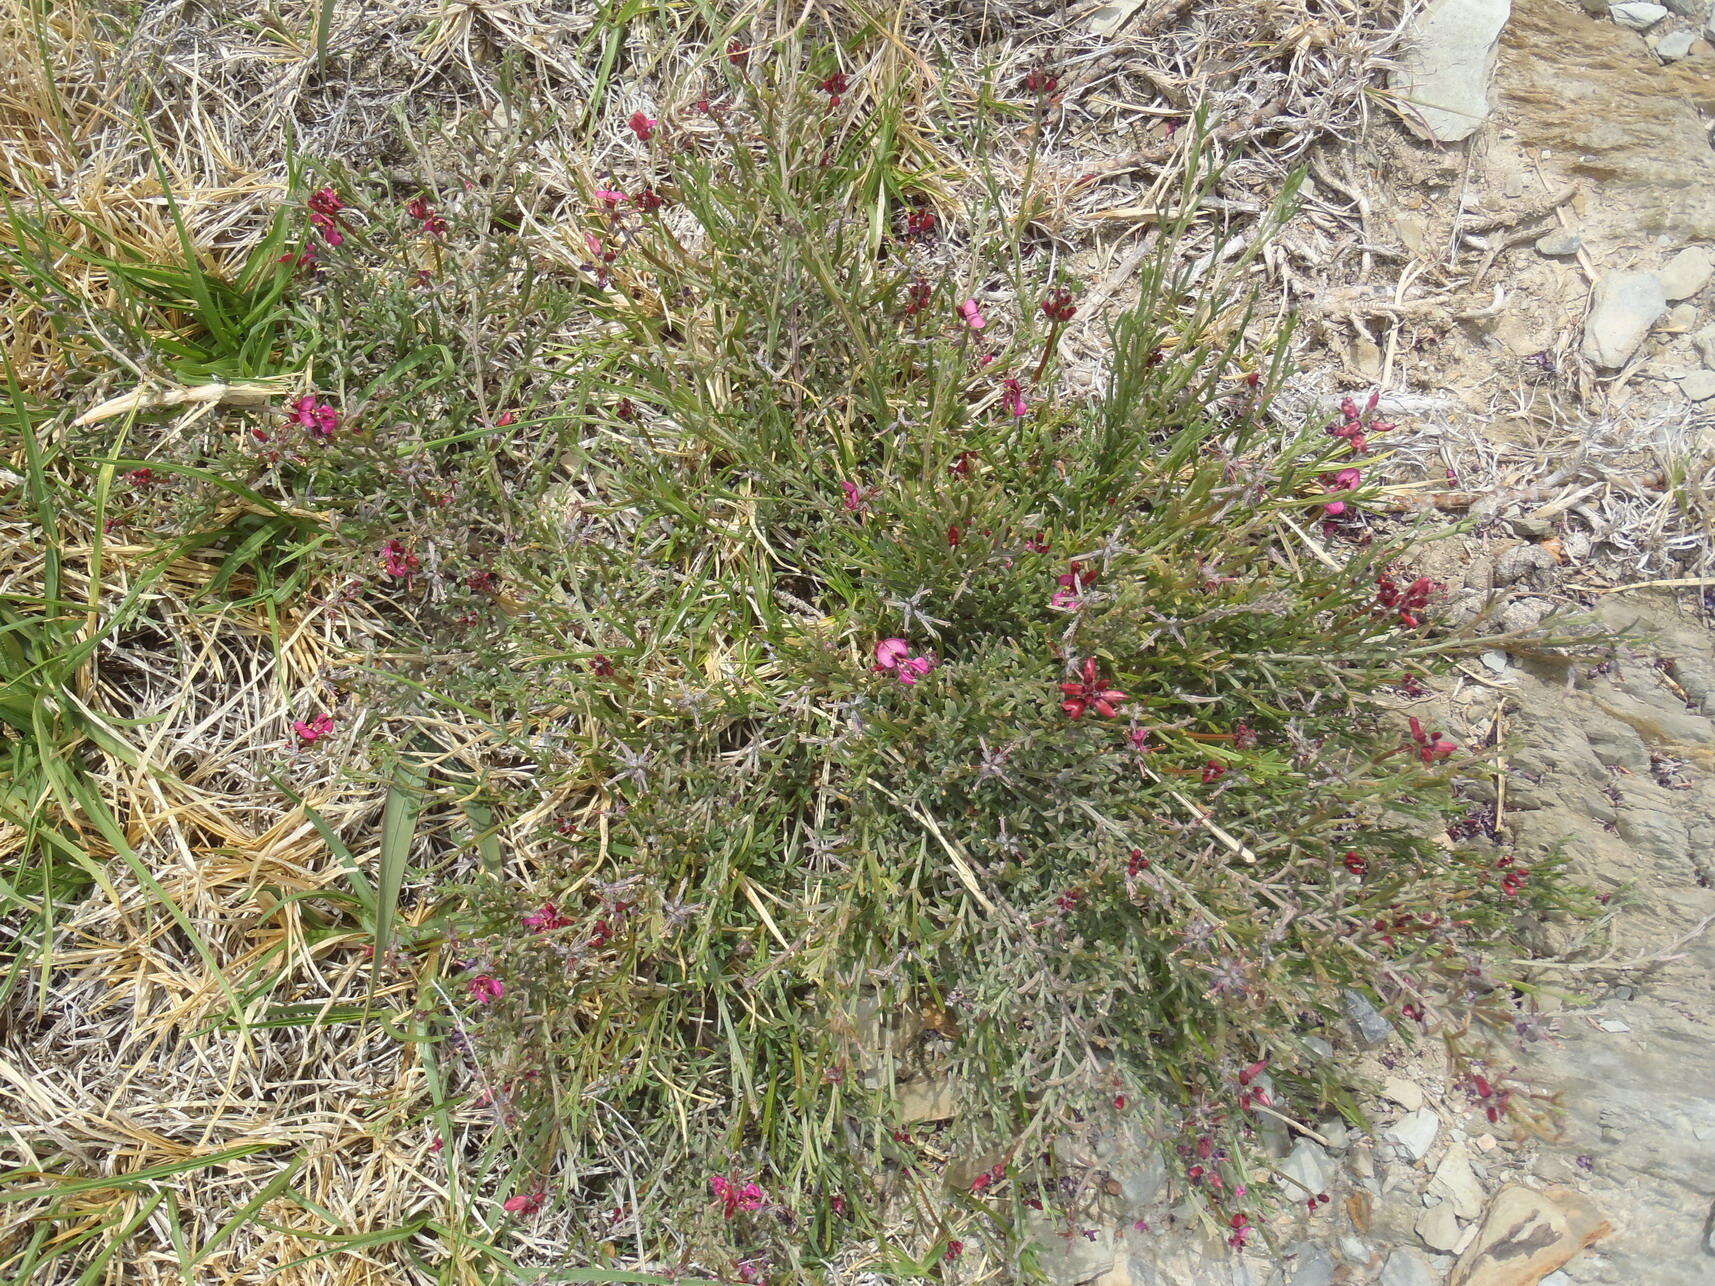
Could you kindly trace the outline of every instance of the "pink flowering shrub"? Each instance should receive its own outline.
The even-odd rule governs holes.
[[[1492,842],[1447,842],[1435,832],[1462,813],[1447,784],[1470,750],[1396,711],[1409,687],[1472,644],[1435,625],[1439,587],[1411,573],[1409,536],[1369,513],[1359,455],[1388,426],[1354,403],[1339,419],[1282,429],[1269,405],[1281,373],[1223,329],[1229,298],[1181,280],[1165,255],[1144,274],[1142,302],[1112,320],[1112,377],[1095,397],[1065,390],[1054,345],[1080,304],[1065,284],[979,300],[936,274],[936,246],[962,234],[957,214],[907,206],[879,262],[844,241],[858,148],[831,153],[820,119],[846,83],[810,95],[806,128],[763,142],[738,106],[720,119],[771,159],[735,149],[733,177],[666,147],[677,223],[669,231],[609,203],[603,316],[613,336],[585,405],[597,425],[562,467],[584,515],[551,575],[568,599],[538,598],[529,631],[543,639],[530,695],[577,730],[530,783],[499,790],[496,806],[539,819],[554,858],[529,887],[479,882],[466,926],[471,958],[510,989],[488,1013],[488,1076],[512,1078],[511,1107],[569,1156],[568,1174],[617,1173],[641,1136],[664,1182],[635,1214],[666,1241],[690,1237],[738,1275],[766,1262],[787,1275],[869,1229],[891,1174],[930,1163],[892,1116],[891,1079],[945,1075],[968,1087],[958,1119],[936,1127],[935,1153],[975,1154],[1023,1131],[1037,1141],[1099,1109],[1144,1120],[1229,1241],[1251,1238],[1259,1210],[1247,1177],[1274,1109],[1302,1119],[1349,1104],[1350,1080],[1320,1042],[1347,1042],[1353,996],[1402,1032],[1506,1027],[1515,997],[1481,960],[1524,910],[1567,902],[1555,872],[1497,867]],[[966,1199],[1075,1213],[1091,1195],[1038,1144],[963,1182]],[[721,324],[692,343],[653,302],[666,297]],[[576,1129],[564,1113],[597,1094],[624,1133]],[[1286,518],[1318,520],[1337,567],[1310,556]],[[864,1013],[912,1016],[891,1054]],[[598,1206],[630,1197],[595,1181],[562,1199]]]
[[[1055,1135],[1100,1112],[1140,1121],[1224,1236],[1242,1245],[1260,1220],[1249,1176],[1275,1111],[1303,1120],[1350,1108],[1347,1064],[1318,1051],[1347,1040],[1353,1003],[1375,1007],[1404,1037],[1508,1030],[1521,1002],[1482,951],[1571,897],[1550,863],[1521,868],[1488,831],[1450,833],[1467,811],[1449,784],[1475,753],[1414,704],[1449,657],[1484,645],[1438,624],[1439,585],[1413,571],[1410,535],[1370,509],[1363,454],[1390,426],[1356,398],[1333,421],[1281,424],[1271,337],[1235,334],[1233,284],[1254,246],[1196,282],[1176,268],[1169,234],[1128,312],[1102,312],[997,232],[894,165],[876,188],[871,80],[818,66],[763,111],[741,60],[724,62],[723,95],[609,121],[633,166],[574,196],[553,256],[531,241],[547,224],[462,186],[446,217],[425,189],[342,178],[292,206],[285,312],[269,361],[313,373],[318,393],[240,416],[235,432],[165,444],[181,531],[234,507],[211,473],[258,497],[210,553],[247,594],[359,614],[384,661],[340,674],[340,750],[357,727],[390,729],[373,756],[434,751],[423,847],[437,906],[379,966],[440,969],[430,1027],[439,1076],[490,1132],[442,1155],[487,1177],[504,1157],[511,1181],[483,1188],[505,1227],[571,1212],[593,1259],[619,1238],[663,1262],[710,1264],[728,1280],[808,1280],[818,1264],[886,1228],[887,1193],[903,1179],[989,1214],[984,1240],[1038,1209],[1073,1224],[1101,1206],[1100,1184],[1056,1158]],[[965,1086],[953,1121],[907,1129],[897,1118],[896,1081],[925,1076]],[[922,1205],[903,1234],[918,1261],[970,1256],[978,1232]],[[1088,321],[1108,330],[1113,354],[1099,390],[1064,379],[1061,358]],[[296,710],[285,758],[313,767],[332,717]],[[1056,78],[1032,71],[1023,109],[1045,110]],[[134,475],[125,503],[141,508],[167,489]],[[520,175],[529,167],[485,156],[477,172]]]

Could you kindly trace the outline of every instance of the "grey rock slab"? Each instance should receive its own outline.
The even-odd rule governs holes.
[[[1439,1202],[1424,1211],[1416,1221],[1415,1229],[1420,1239],[1432,1250],[1444,1253],[1453,1252],[1461,1237],[1461,1229],[1450,1202]]]
[[[1679,381],[1680,390],[1689,399],[1696,402],[1705,401],[1715,397],[1715,370],[1704,370],[1691,373]]]
[[[1369,999],[1355,990],[1347,989],[1342,992],[1346,1015],[1360,1043],[1368,1047],[1374,1047],[1386,1043],[1394,1034],[1392,1026]]]
[[[1317,1144],[1307,1139],[1300,1139],[1280,1165],[1280,1171],[1292,1182],[1287,1185],[1293,1197],[1316,1196],[1326,1191],[1333,1168],[1327,1153]]]
[[[1431,1188],[1445,1197],[1453,1212],[1463,1219],[1474,1219],[1482,1210],[1484,1202],[1483,1188],[1474,1171],[1466,1145],[1462,1143],[1453,1143],[1449,1148],[1432,1176]]]
[[[1445,144],[1469,138],[1488,116],[1490,84],[1496,63],[1499,36],[1511,13],[1511,0],[1434,0],[1413,21],[1410,42],[1389,82],[1400,101],[1409,127],[1423,136]]]
[[[1379,1280],[1379,1286],[1437,1286],[1439,1277],[1427,1258],[1417,1250],[1407,1247],[1401,1247],[1391,1252],[1383,1266]]]
[[[1294,1270],[1287,1280],[1290,1286],[1331,1286],[1334,1279],[1335,1267],[1333,1259],[1325,1248],[1310,1242],[1302,1242],[1295,1247],[1296,1257]]]
[[[1704,247],[1688,247],[1675,254],[1657,274],[1667,301],[1674,302],[1690,298],[1700,292],[1715,273],[1715,257]]]
[[[1667,17],[1670,11],[1663,5],[1640,0],[1629,0],[1624,3],[1611,4],[1609,10],[1610,18],[1619,25],[1638,31],[1646,30]]]
[[[1441,1123],[1433,1109],[1425,1108],[1404,1116],[1389,1129],[1389,1136],[1399,1143],[1413,1161],[1421,1161],[1432,1147],[1439,1133]]]
[[[1665,62],[1676,62],[1688,57],[1696,40],[1696,33],[1689,29],[1680,29],[1667,33],[1654,43],[1654,53]]]
[[[1653,272],[1621,271],[1606,274],[1597,284],[1581,350],[1586,359],[1598,367],[1616,369],[1624,365],[1638,349],[1654,323],[1666,312],[1668,302],[1660,279]]]

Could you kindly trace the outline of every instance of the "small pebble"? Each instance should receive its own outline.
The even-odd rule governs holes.
[[[1559,231],[1546,234],[1535,242],[1535,249],[1541,254],[1548,257],[1561,257],[1575,254],[1583,245],[1581,237],[1575,232]]]

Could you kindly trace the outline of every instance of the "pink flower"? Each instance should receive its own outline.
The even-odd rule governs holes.
[[[483,974],[471,979],[466,985],[470,996],[479,1004],[487,1005],[502,998],[506,990],[504,982],[490,975]]]
[[[868,500],[874,491],[867,491],[851,481],[843,481],[839,484],[843,493],[843,504],[846,510],[854,513],[865,512],[868,508]]]
[[[893,669],[910,656],[910,646],[905,640],[897,638],[889,638],[878,643],[875,650],[877,669],[882,670]]]
[[[933,669],[936,663],[931,656],[910,657],[901,662],[895,672],[900,684],[911,686]]]
[[[905,640],[896,638],[883,640],[876,646],[876,672],[891,672],[902,685],[911,686],[933,669],[937,662],[930,656],[912,656],[910,646]]]
[[[1408,719],[1412,738],[1416,746],[1418,755],[1421,761],[1427,764],[1436,762],[1450,757],[1458,748],[1454,743],[1437,733],[1426,733],[1417,717],[1412,716]]]
[[[381,553],[384,572],[390,577],[397,579],[408,579],[420,568],[420,561],[417,556],[411,553],[397,540],[390,540],[382,546]]]
[[[312,394],[304,394],[292,404],[289,421],[303,427],[312,436],[324,441],[329,440],[340,426],[343,419],[338,410],[330,403],[319,400]]]
[[[1062,710],[1073,719],[1080,718],[1091,708],[1104,717],[1114,717],[1120,704],[1128,698],[1123,692],[1102,687],[1099,677],[1098,661],[1092,657],[1086,659],[1080,668],[1080,680],[1060,683],[1060,690],[1065,698],[1061,703]]]
[[[330,714],[324,712],[307,721],[301,720],[294,720],[291,726],[300,743],[304,745],[311,745],[330,735],[334,727],[334,722]]]
[[[503,1202],[503,1208],[510,1213],[529,1215],[539,1210],[544,1203],[545,1195],[541,1190],[525,1194],[517,1194]]]
[[[710,1184],[714,1197],[722,1204],[724,1217],[731,1219],[740,1211],[757,1211],[766,1203],[766,1193],[756,1181],[739,1181],[736,1177],[717,1175],[711,1177]]]
[[[1002,382],[1003,394],[1002,401],[1009,413],[1014,417],[1021,418],[1029,413],[1029,405],[1024,395],[1022,382],[1015,378],[1008,378]]]
[[[607,205],[610,209],[626,202],[628,198],[623,191],[603,189],[598,189],[594,194],[597,201]]]
[[[653,136],[658,124],[657,119],[648,117],[640,110],[633,113],[629,120],[629,126],[640,142],[648,143]]]
[[[965,324],[973,331],[982,331],[986,325],[986,319],[974,298],[961,302],[957,307],[959,315]]]
[[[536,910],[523,917],[523,922],[526,926],[539,933],[551,931],[569,925],[572,921],[560,915],[555,904],[551,902],[546,902]]]
[[[446,220],[436,213],[426,198],[417,197],[407,205],[407,213],[419,222],[423,232],[433,237],[446,233],[447,227]]]

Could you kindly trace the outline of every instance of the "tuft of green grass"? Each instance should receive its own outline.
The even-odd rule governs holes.
[[[1471,1060],[1509,1024],[1512,993],[1484,955],[1528,914],[1577,904],[1553,868],[1521,874],[1480,838],[1446,843],[1458,754],[1398,712],[1456,654],[1484,646],[1390,600],[1417,536],[1369,517],[1352,440],[1279,412],[1290,335],[1265,328],[1244,283],[1262,244],[1231,242],[1208,198],[1221,176],[1209,157],[1192,166],[1121,308],[1101,314],[1043,225],[1044,198],[952,173],[933,124],[959,115],[907,97],[886,61],[854,92],[833,53],[787,40],[712,72],[709,111],[661,124],[639,166],[550,215],[543,191],[328,173],[295,199],[246,268],[229,277],[205,267],[169,203],[182,254],[171,261],[60,213],[19,214],[10,277],[60,327],[87,293],[68,265],[103,274],[118,302],[61,335],[90,387],[132,367],[176,380],[287,377],[304,391],[293,407],[228,405],[189,423],[139,403],[124,426],[56,425],[51,462],[15,380],[10,402],[48,555],[38,600],[0,600],[0,714],[18,733],[5,799],[27,840],[0,888],[48,969],[59,907],[118,859],[189,937],[230,1004],[211,1028],[384,1031],[426,1089],[397,1115],[436,1134],[435,1196],[391,1226],[347,1229],[297,1184],[301,1152],[194,1238],[179,1226],[172,1171],[123,1181],[54,1175],[51,1207],[7,1261],[100,1273],[167,1208],[182,1268],[228,1253],[285,1202],[321,1223],[292,1272],[348,1251],[408,1252],[427,1281],[501,1280],[531,1270],[544,1240],[569,1237],[561,1281],[809,1280],[855,1260],[897,1279],[930,1276],[965,1242],[1029,1276],[1032,1238],[1128,1213],[1059,1144],[1096,1122],[1159,1146],[1209,1225],[1241,1240],[1276,1122],[1356,1109],[1348,1067],[1324,1056],[1356,994],[1406,1031],[1439,1017]],[[155,771],[77,697],[81,667],[179,558],[198,559],[197,611],[262,623],[274,644],[326,611],[327,710],[302,709],[353,742],[344,784],[375,796],[338,822],[277,776],[350,885],[290,894],[314,947],[369,948],[367,996],[271,1003],[287,948],[259,955],[235,981],[146,867],[85,764]],[[117,603],[102,603],[101,534],[78,553],[86,597],[72,605],[58,567],[60,507],[94,534],[114,523],[152,553]],[[521,174],[545,136],[526,123],[501,144],[471,142],[472,174]],[[54,1241],[83,1182],[145,1198]],[[900,1103],[929,1091],[958,1109],[907,1121]],[[324,734],[296,731],[292,753],[315,765]],[[1033,110],[991,85],[995,112]],[[605,94],[620,44],[603,34]]]

